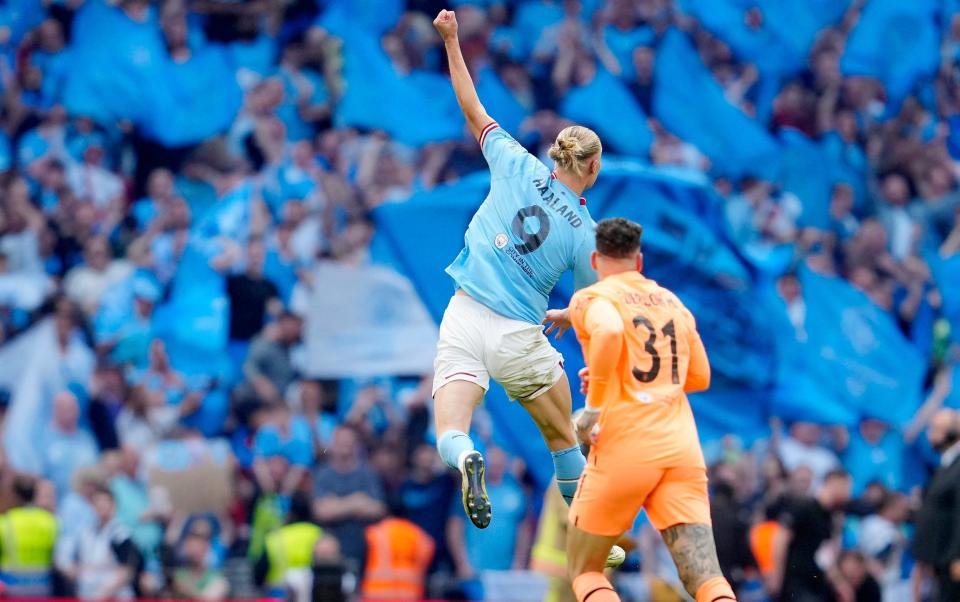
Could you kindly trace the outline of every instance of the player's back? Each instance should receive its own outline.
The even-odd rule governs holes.
[[[496,313],[510,318],[539,324],[545,315],[549,294],[565,270],[574,269],[577,280],[589,279],[589,256],[593,248],[593,221],[582,199],[553,176],[548,168],[496,124],[491,124],[480,137],[481,149],[490,166],[491,186],[489,194],[472,219],[465,235],[465,247],[447,269],[459,288]]]
[[[652,462],[688,462],[695,458],[702,463],[695,423],[685,392],[705,389],[709,382],[709,364],[692,315],[673,293],[637,272],[625,272],[607,278],[577,293],[572,302],[574,324],[586,357],[590,354],[590,340],[582,325],[585,313],[594,300],[604,299],[615,308],[623,322],[623,345],[618,363],[617,377],[620,393],[617,400],[604,406],[600,420],[601,442],[642,446],[645,460]]]

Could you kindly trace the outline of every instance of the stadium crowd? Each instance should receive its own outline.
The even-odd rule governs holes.
[[[148,0],[10,0],[0,5],[0,73],[3,90],[0,139],[0,353],[44,327],[52,339],[57,373],[44,375],[30,410],[43,418],[33,467],[17,466],[8,443],[0,468],[0,579],[9,595],[74,595],[88,600],[167,595],[211,600],[300,588],[305,570],[330,601],[343,591],[375,596],[478,598],[497,590],[493,572],[535,568],[555,578],[559,564],[547,531],[564,514],[543,501],[521,459],[498,447],[494,422],[480,410],[475,427],[488,459],[487,482],[496,512],[492,529],[477,531],[462,520],[456,483],[436,456],[431,433],[430,374],[385,374],[376,379],[315,380],[302,370],[304,319],[317,264],[368,265],[375,228],[370,212],[485,169],[478,147],[465,136],[417,145],[337,117],[351,81],[342,30],[327,24],[334,14],[352,13],[357,32],[381,47],[397,77],[433,86],[442,75],[442,47],[429,22],[446,1],[383,2]],[[928,256],[953,257],[960,251],[960,13],[939,15],[940,63],[931,78],[895,106],[880,79],[843,76],[838,64],[865,5],[856,0],[818,33],[798,74],[764,88],[763,58],[738,51],[671,0],[462,0],[456,4],[467,63],[524,110],[515,136],[540,156],[560,128],[571,123],[566,101],[574,92],[631,106],[653,136],[649,147],[634,153],[629,131],[613,138],[611,153],[703,174],[721,197],[731,239],[746,259],[773,277],[799,339],[808,309],[797,269],[841,276],[893,317],[904,335],[927,359],[921,408],[905,426],[866,417],[853,427],[772,418],[769,437],[746,446],[733,434],[710,446],[713,509],[722,565],[744,600],[766,600],[784,590],[791,600],[921,601],[960,548],[960,527],[953,526],[952,542],[917,566],[909,543],[923,485],[939,461],[924,432],[950,395],[956,351]],[[798,132],[821,146],[838,174],[829,181],[829,220],[820,227],[804,225],[805,198],[762,169],[732,177],[716,167],[717,157],[655,119],[658,49],[669,31],[686,35],[728,101],[771,133]],[[201,139],[165,140],[156,130],[183,122],[158,104],[133,117],[84,112],[70,73],[86,68],[79,38],[110,38],[114,30],[83,31],[91,15],[154,40],[164,51],[173,107],[208,94],[218,103],[191,117],[215,129]],[[222,277],[229,307],[227,369],[203,371],[207,358],[193,358],[191,371],[162,334],[178,317],[159,315],[176,287],[183,303],[211,303],[208,289],[182,293],[206,269]],[[637,526],[638,551],[620,577],[638,599],[678,600],[677,579],[649,525]],[[199,487],[213,491],[201,502],[155,485],[156,470],[177,453],[201,459]],[[764,30],[764,2],[732,3],[747,29]],[[417,107],[373,94],[363,110],[407,112],[415,124]],[[14,424],[18,379],[34,378],[24,366],[3,396],[5,425]],[[127,74],[106,69],[93,80],[109,89]],[[793,534],[786,556],[777,552],[784,533]],[[376,18],[389,24],[363,31]]]

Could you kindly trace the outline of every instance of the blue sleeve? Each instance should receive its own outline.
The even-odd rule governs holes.
[[[591,226],[581,242],[580,247],[575,255],[573,268],[574,286],[575,290],[579,290],[597,282],[597,275],[591,264],[591,259],[592,253],[595,247],[594,234],[594,228]]]
[[[302,418],[298,417],[294,419],[292,426],[292,440],[288,443],[286,456],[292,465],[297,466],[309,466],[313,459],[313,448],[310,428],[306,421]]]
[[[311,442],[299,439],[295,439],[288,444],[286,456],[291,465],[296,466],[306,467],[311,464],[313,456]]]
[[[269,427],[265,427],[258,430],[254,440],[253,450],[255,458],[265,458],[274,456],[280,454],[279,438],[274,430]]]
[[[492,180],[508,177],[519,173],[525,169],[530,169],[534,164],[539,163],[538,159],[532,155],[508,133],[495,122],[491,122],[482,131],[479,139],[482,152],[489,166]]]

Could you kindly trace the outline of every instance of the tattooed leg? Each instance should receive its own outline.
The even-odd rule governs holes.
[[[718,561],[712,527],[706,524],[679,524],[663,530],[661,534],[677,567],[680,578],[686,590],[691,596],[696,597],[698,589],[706,582],[713,578],[723,576]]]

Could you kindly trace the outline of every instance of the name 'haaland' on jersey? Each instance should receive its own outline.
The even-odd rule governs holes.
[[[556,195],[548,188],[547,181],[542,178],[536,178],[534,183],[543,200],[543,204],[555,210],[559,215],[567,220],[572,227],[579,228],[583,223],[582,218],[577,214],[576,210],[565,203],[562,203],[560,197]]]

